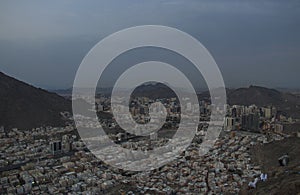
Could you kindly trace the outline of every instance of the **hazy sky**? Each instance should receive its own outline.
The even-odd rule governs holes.
[[[20,1],[10,0],[1,0],[0,5],[0,70],[19,79],[39,87],[48,88],[66,88],[71,87],[78,67],[86,53],[100,40],[112,33],[128,27],[150,24],[165,25],[177,28],[188,33],[198,39],[213,55],[223,75],[226,86],[231,87],[246,86],[252,84],[273,87],[285,87],[300,88],[300,1],[296,0],[204,0],[121,0],[117,1],[91,0],[53,0],[49,1],[35,0]]]

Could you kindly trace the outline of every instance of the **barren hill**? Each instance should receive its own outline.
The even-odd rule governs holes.
[[[71,111],[71,102],[60,96],[54,93],[51,93],[42,89],[34,87],[21,81],[15,79],[4,74],[5,73],[0,72],[0,126],[3,126],[7,129],[15,127],[22,129],[43,126],[47,125],[60,126],[65,124],[61,117],[60,112],[65,111]]]

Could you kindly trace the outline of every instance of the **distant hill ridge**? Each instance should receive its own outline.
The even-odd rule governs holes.
[[[67,111],[71,112],[72,110],[71,101],[64,98],[58,95],[39,88],[34,87],[21,81],[15,79],[0,72],[0,126],[4,126],[8,128],[16,127],[25,129],[47,125],[58,126],[64,125],[64,120],[60,117],[60,112]],[[230,105],[249,105],[254,104],[260,106],[268,106],[272,105],[277,107],[281,111],[289,116],[300,118],[300,97],[293,94],[257,86],[251,86],[248,88],[230,89],[226,89],[227,95],[227,100]],[[172,97],[176,94],[164,84],[156,83],[158,84],[148,84],[140,86],[134,90],[133,96],[147,96],[151,98],[161,98]],[[204,92],[199,94],[198,95],[199,99],[209,99],[209,92]]]
[[[60,112],[67,111],[71,112],[71,101],[67,100],[64,98],[58,95],[39,88],[34,87],[21,81],[15,79],[0,72],[0,126],[3,126],[7,129],[15,127],[22,129],[26,129],[48,125],[57,126],[63,126],[65,121],[61,118]]]
[[[244,105],[248,106],[254,104],[261,107],[266,106],[274,106],[285,114],[296,118],[300,118],[300,97],[296,95],[292,94],[288,92],[281,92],[277,90],[258,86],[252,86],[252,85],[247,88],[230,89],[226,89],[227,101],[228,105]],[[135,96],[146,96],[151,98],[168,97],[175,97],[175,93],[166,86],[162,84],[158,83],[159,84],[146,85],[142,85],[135,89]],[[208,91],[203,92],[198,94],[199,100],[210,100],[210,95]]]
[[[248,105],[255,104],[259,106],[273,105],[277,105],[282,103],[284,100],[284,93],[282,93],[274,89],[270,89],[263,87],[255,86],[251,86],[247,88],[241,88],[234,90],[228,91],[228,103],[231,104],[239,104]]]
[[[274,89],[270,89],[263,87],[255,86],[251,86],[248,88],[241,88],[234,90],[230,90],[227,92],[228,102],[231,105],[237,104],[238,105],[249,105],[254,104],[258,106],[275,106],[278,110],[282,112],[288,116],[291,116],[295,118],[300,118],[300,97],[295,95],[288,92],[281,92]]]

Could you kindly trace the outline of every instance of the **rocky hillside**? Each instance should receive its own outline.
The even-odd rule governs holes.
[[[265,182],[259,182],[256,189],[250,190],[246,190],[247,186],[245,185],[243,190],[242,190],[241,194],[279,194],[296,194],[300,193],[300,160],[299,156],[300,150],[300,138],[292,137],[279,141],[272,142],[264,145],[258,145],[251,149],[253,163],[262,167],[262,171],[268,174],[268,180]],[[288,153],[290,157],[290,161],[288,166],[284,167],[280,167],[278,162],[278,158],[287,153]]]
[[[0,126],[4,126],[6,130],[7,129],[15,127],[22,129],[43,126],[48,125],[59,126],[64,125],[64,121],[61,116],[59,112],[66,111],[71,111],[71,102],[60,96],[54,93],[51,93],[39,88],[36,88],[23,82],[19,81],[0,72]]]

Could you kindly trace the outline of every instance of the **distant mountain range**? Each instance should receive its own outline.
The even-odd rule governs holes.
[[[56,126],[64,125],[65,121],[61,117],[60,112],[67,111],[71,112],[72,109],[71,102],[63,97],[51,92],[38,88],[32,86],[8,76],[0,72],[0,126],[4,126],[7,128],[17,127],[18,128],[29,128],[49,125]],[[255,86],[251,86],[248,88],[230,89],[226,89],[227,95],[227,100],[230,105],[249,105],[254,104],[260,106],[275,106],[284,113],[289,116],[300,118],[300,97],[287,92],[282,92],[272,89]],[[154,84],[149,84],[140,86],[133,91],[133,96],[146,96],[152,98],[174,97],[175,93],[163,84],[158,83]],[[198,94],[199,99],[205,99],[209,100],[209,92],[208,91]],[[70,95],[71,90],[64,91],[60,91]],[[107,88],[108,89],[101,89],[106,93],[112,89]]]
[[[59,126],[64,125],[65,121],[61,118],[60,112],[67,111],[71,112],[71,101],[67,100],[64,98],[54,93],[49,92],[39,88],[37,88],[8,76],[1,72],[0,73],[0,126],[3,126],[7,129],[16,127],[21,129],[37,127],[49,125],[55,126]]]

